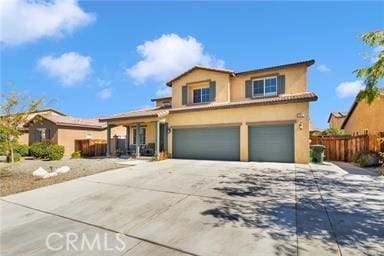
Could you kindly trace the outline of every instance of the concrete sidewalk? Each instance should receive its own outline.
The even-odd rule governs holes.
[[[55,185],[1,198],[1,255],[128,255],[341,255],[384,254],[383,233],[378,227],[383,226],[383,182],[374,180],[350,181],[343,179],[345,173],[334,165],[307,165],[180,160],[159,161],[102,173]],[[99,250],[78,250],[81,246],[81,238],[67,249],[65,236],[71,232],[91,239],[101,235],[112,250],[105,250],[105,246]],[[55,231],[64,236],[56,235],[51,241],[60,251],[50,251],[46,244],[47,236]],[[356,188],[364,186],[364,190]],[[115,234],[123,234],[118,238]]]

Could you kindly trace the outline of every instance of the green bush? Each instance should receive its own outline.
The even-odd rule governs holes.
[[[17,153],[24,157],[29,155],[29,146],[27,145],[21,144],[17,144],[14,149],[16,153]]]
[[[377,153],[373,152],[360,152],[354,156],[353,162],[358,164],[362,167],[368,167],[375,166],[379,165],[379,157]]]
[[[30,146],[30,154],[35,158],[39,159],[43,159],[47,158],[47,148],[50,144],[46,142],[42,143],[35,143]]]
[[[19,153],[15,152],[14,155],[14,162],[17,162],[21,160],[21,155]],[[11,162],[11,157],[9,154],[7,157],[7,162]]]
[[[50,160],[59,160],[63,158],[64,154],[64,146],[59,145],[55,144],[52,144],[47,147],[47,158]]]
[[[117,157],[118,156],[119,157],[124,154],[124,151],[121,149],[116,149],[115,153]]]
[[[76,159],[77,158],[81,158],[81,151],[76,151],[71,154],[71,158]]]
[[[59,160],[64,156],[64,147],[56,144],[52,144],[51,142],[44,142],[42,143],[36,143],[32,144],[30,148],[30,152],[32,156],[38,159]]]

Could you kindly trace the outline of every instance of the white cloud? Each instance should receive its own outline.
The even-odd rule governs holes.
[[[355,97],[359,92],[361,90],[365,88],[363,81],[359,80],[355,80],[357,81],[347,82],[343,82],[338,85],[336,89],[337,96],[340,98],[342,98]]]
[[[172,92],[172,88],[168,87],[161,87],[163,88],[159,88],[156,93],[156,96],[161,97],[171,96]]]
[[[103,88],[105,89],[100,90],[97,94],[98,97],[103,100],[109,99],[112,95],[112,93],[111,89],[107,88]]]
[[[87,56],[83,56],[75,52],[69,52],[65,53],[58,57],[46,56],[38,60],[38,67],[48,73],[49,76],[57,78],[63,86],[71,86],[75,84],[80,82],[86,78],[91,71],[91,57]]]
[[[330,72],[331,70],[329,67],[324,64],[320,65],[318,65],[317,68],[318,71],[320,72],[327,73],[325,72]]]
[[[44,37],[62,36],[72,32],[75,28],[86,25],[93,21],[95,18],[92,14],[86,13],[80,8],[75,0],[64,0],[44,1],[32,0],[28,1],[22,0],[3,0],[0,4],[0,10],[1,28],[2,32],[0,38],[0,42],[7,45],[16,45],[37,40]]]
[[[148,79],[163,82],[168,80],[191,67],[195,65],[202,65],[218,67],[224,67],[224,61],[217,59],[211,55],[207,54],[204,50],[203,45],[194,38],[190,36],[183,38],[175,34],[165,34],[158,38],[152,41],[147,41],[137,47],[137,52],[143,57],[140,61],[130,68],[126,69],[126,73],[138,83],[143,83]]]

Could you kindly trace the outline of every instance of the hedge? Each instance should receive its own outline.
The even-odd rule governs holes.
[[[64,147],[60,145],[49,143],[51,142],[45,142],[41,143],[35,143],[30,146],[30,152],[32,156],[38,159],[59,160],[64,156]]]

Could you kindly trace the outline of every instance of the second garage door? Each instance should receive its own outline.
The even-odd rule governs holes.
[[[279,125],[257,126],[250,126],[249,129],[248,139],[249,147],[249,160],[252,161],[275,162],[294,162],[294,128],[293,124],[288,124],[286,125]]]
[[[204,128],[185,128],[173,129],[173,157],[176,158],[196,159],[213,160],[223,160],[240,161],[240,127],[206,127]]]

